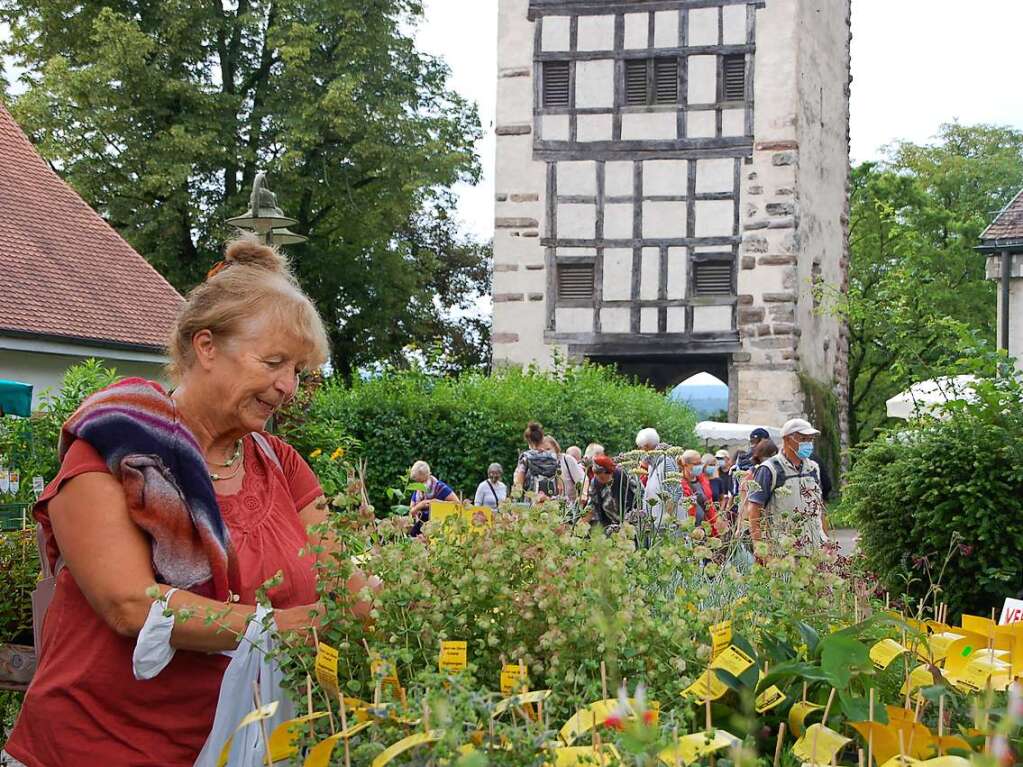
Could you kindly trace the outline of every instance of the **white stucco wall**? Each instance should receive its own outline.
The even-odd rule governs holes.
[[[1008,354],[1016,359],[1017,367],[1023,370],[1023,254],[1016,254],[1012,260],[1009,300],[1009,323]],[[1002,335],[1002,322],[1003,310],[1001,286],[1001,256],[992,256],[987,259],[987,278],[996,281],[997,289],[996,316],[997,340],[1000,348],[1006,343]]]
[[[67,369],[91,357],[97,359],[106,367],[114,368],[121,377],[141,377],[167,384],[163,360],[155,355],[149,355],[83,346],[75,347],[66,344],[52,345],[49,352],[27,351],[23,339],[7,340],[0,338],[0,378],[33,385],[33,407],[37,407],[46,389],[59,390],[61,380]],[[47,344],[35,344],[38,348]]]

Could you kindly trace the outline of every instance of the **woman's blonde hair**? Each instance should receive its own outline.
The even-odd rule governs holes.
[[[227,244],[224,260],[212,269],[206,280],[191,290],[177,316],[170,336],[168,373],[176,382],[194,365],[195,357],[192,342],[196,333],[207,329],[215,336],[227,339],[237,335],[248,320],[268,315],[294,335],[303,348],[298,355],[306,368],[319,367],[328,359],[329,345],[324,325],[313,303],[300,287],[286,258],[274,248],[259,242],[253,235],[244,235]]]

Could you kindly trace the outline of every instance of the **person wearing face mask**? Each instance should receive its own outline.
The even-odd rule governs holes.
[[[679,458],[679,466],[682,474],[681,483],[681,499],[676,514],[688,513],[699,524],[706,522],[710,524],[713,535],[718,535],[718,518],[709,479],[705,474],[702,455],[697,450],[686,450]]]
[[[493,463],[488,467],[487,478],[478,484],[473,503],[477,506],[487,506],[497,511],[500,503],[507,497],[507,486],[502,482],[503,468],[500,463]]]
[[[820,479],[820,470],[816,462],[811,459],[815,437],[821,433],[804,419],[792,419],[784,424],[781,430],[783,441],[782,450],[776,455],[764,461],[756,471],[754,481],[757,487],[748,496],[746,507],[749,515],[750,531],[755,542],[766,541],[772,548],[772,554],[781,555],[791,552],[780,550],[778,545],[783,536],[791,536],[795,553],[805,555],[819,549],[828,542],[825,524],[825,508]]]

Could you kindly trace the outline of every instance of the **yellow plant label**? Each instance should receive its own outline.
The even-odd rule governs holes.
[[[315,672],[317,680],[321,687],[329,693],[332,698],[337,699],[340,694],[337,675],[338,663],[338,653],[337,649],[321,642],[318,646],[315,661]]]
[[[683,691],[684,695],[691,696],[695,698],[699,703],[703,703],[707,700],[717,700],[726,694],[729,688],[720,680],[713,670],[708,669],[691,685],[687,689]]]
[[[758,695],[755,700],[755,711],[762,714],[776,707],[786,700],[784,693],[776,686],[772,685]]]
[[[506,664],[501,668],[500,679],[500,690],[503,695],[508,696],[522,690],[528,690],[528,677],[525,668],[516,664]]]
[[[920,688],[929,686],[934,684],[934,678],[927,664],[921,664],[912,670],[909,676],[903,684],[900,690],[900,695],[904,696],[915,691]]]
[[[880,641],[871,647],[869,653],[870,658],[876,668],[882,670],[887,668],[894,659],[907,652],[906,648],[898,642],[889,638]]]
[[[793,736],[798,738],[803,734],[806,717],[815,711],[822,710],[823,706],[815,703],[798,701],[791,707],[788,717],[789,729]]]
[[[714,658],[728,647],[732,641],[732,624],[731,620],[726,620],[710,627],[710,631],[712,643],[712,658]]]
[[[754,664],[753,659],[742,650],[734,645],[731,645],[715,657],[710,668],[724,670],[736,677],[740,676]]]
[[[900,753],[900,745],[898,735],[893,726],[875,722],[861,721],[863,722],[849,722],[850,726],[860,734],[865,742],[871,742],[875,759],[877,764],[883,764]],[[906,739],[904,734],[902,747],[905,748]]]
[[[309,750],[303,763],[303,767],[329,767],[331,757],[336,746],[342,739],[347,740],[371,726],[373,722],[362,722],[345,730],[330,736],[319,742]],[[281,758],[289,758],[297,752],[297,747],[293,753]],[[277,762],[277,756],[273,760]]]
[[[851,739],[843,736],[839,733],[821,724],[812,724],[806,731],[803,736],[799,738],[792,748],[792,753],[801,760],[813,764],[829,764],[833,758]]]
[[[552,690],[542,690],[536,691],[526,692],[503,699],[496,704],[492,714],[492,718],[496,718],[512,707],[538,703],[546,700],[552,694]]]
[[[441,730],[431,730],[428,732],[422,732],[411,735],[393,744],[378,755],[372,762],[372,767],[382,767],[390,762],[399,755],[418,746],[434,742],[440,739],[443,734]]]
[[[467,641],[441,641],[439,657],[439,667],[440,671],[444,671],[457,673],[465,669],[467,665]]]
[[[985,637],[993,637],[996,629],[996,623],[987,617],[962,614],[961,627],[967,631],[975,633]]]
[[[235,729],[235,734],[242,729],[256,722],[270,718],[276,713],[278,706],[278,701],[272,701],[250,712],[244,716]],[[234,735],[227,739],[227,740],[222,748],[217,761],[217,767],[226,767],[229,757]]]
[[[430,504],[430,521],[437,522],[443,524],[447,519],[460,516],[462,508],[461,505],[454,502],[444,501],[432,501]]]
[[[565,723],[559,732],[559,736],[566,745],[570,745],[582,734],[590,730],[599,722],[603,722],[618,705],[618,700],[613,698],[594,702],[585,708],[578,711]]]
[[[658,755],[659,760],[664,764],[673,767],[680,763],[688,765],[703,757],[728,748],[739,745],[740,741],[737,737],[724,730],[715,730],[708,733],[701,732],[680,737],[676,743],[662,750]]]
[[[928,637],[928,644],[933,661],[937,662],[944,659],[950,646],[955,642],[964,638],[964,634],[960,634],[950,631],[944,631],[942,632],[933,634]]]
[[[982,664],[968,664],[961,672],[952,679],[953,683],[962,690],[966,692],[976,692],[985,688],[992,673],[991,669]]]
[[[269,744],[272,762],[282,761],[290,759],[298,753],[298,733],[301,725],[327,716],[327,712],[318,712],[285,721],[278,725],[270,735]]]

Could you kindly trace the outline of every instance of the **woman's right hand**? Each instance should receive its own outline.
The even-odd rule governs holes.
[[[278,609],[274,611],[274,617],[280,634],[285,635],[296,632],[307,644],[312,644],[314,640],[313,628],[319,629],[322,625],[323,607],[320,602],[290,608]]]

